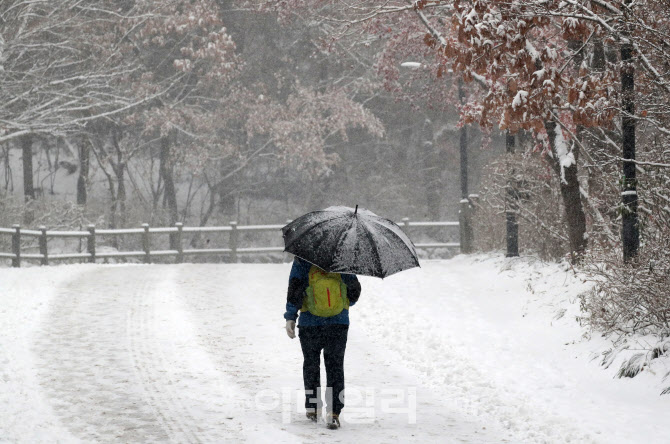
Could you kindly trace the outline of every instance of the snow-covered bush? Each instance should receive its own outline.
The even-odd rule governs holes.
[[[90,218],[85,214],[84,208],[69,201],[39,199],[25,203],[22,197],[9,197],[0,198],[0,227],[8,228],[15,224],[20,224],[23,229],[36,229],[43,225],[50,230],[59,230],[68,231],[85,229],[88,224],[103,221]],[[59,239],[50,239],[49,244],[50,253],[79,252],[85,247],[80,239],[70,238],[63,238]],[[38,238],[23,236],[21,242],[21,248],[24,253],[38,253]],[[3,234],[0,238],[0,251],[8,253],[12,251],[12,236]]]
[[[607,335],[614,334],[625,336],[635,334],[652,335],[662,338],[670,337],[670,240],[666,240],[666,244],[657,248],[643,248],[636,259],[624,264],[621,253],[616,251],[597,256],[590,257],[587,269],[595,282],[593,289],[581,296],[581,306],[586,315],[581,319],[595,329]]]
[[[645,171],[645,180],[640,182],[640,220],[641,244],[637,256],[627,263],[623,261],[621,251],[617,249],[593,249],[585,259],[584,264],[596,283],[592,291],[582,296],[582,307],[589,317],[583,318],[590,326],[608,335],[615,334],[622,336],[637,334],[650,334],[662,340],[670,337],[670,212],[667,208],[665,193],[670,180],[664,170],[654,171]]]
[[[51,230],[78,230],[87,225],[97,221],[86,216],[83,206],[77,206],[74,202],[63,200],[56,200],[38,199],[25,203],[22,196],[5,196],[0,201],[0,227],[10,227],[15,224],[21,224],[23,228],[28,228],[32,229],[44,226]]]
[[[25,203],[21,196],[11,196],[0,199],[0,227],[10,227],[15,224],[20,224],[23,229],[35,229],[41,226],[45,226],[50,230],[80,230],[92,223],[100,222],[86,214],[85,209],[73,202],[65,200],[56,200],[38,199]]]
[[[666,169],[652,166],[638,166],[638,175],[640,246],[636,258],[624,263],[621,248],[600,248],[595,243],[583,261],[583,267],[596,284],[592,289],[581,296],[582,323],[612,339],[614,347],[603,363],[607,367],[621,351],[636,349],[638,353],[627,355],[618,373],[618,377],[633,377],[645,368],[653,360],[669,354],[670,348],[670,211],[666,195],[670,180]],[[609,219],[618,224],[620,217],[620,207],[610,198],[601,193],[610,203],[604,202],[615,211],[608,212]],[[670,393],[670,388],[663,393]]]

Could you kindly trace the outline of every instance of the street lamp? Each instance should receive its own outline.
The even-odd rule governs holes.
[[[472,226],[472,210],[471,199],[468,188],[468,138],[467,127],[464,123],[460,129],[459,147],[460,149],[460,168],[461,190],[461,199],[459,205],[459,216],[461,253],[467,254],[472,253],[473,249],[474,238]],[[465,100],[465,95],[463,87],[463,80],[459,76],[458,83],[458,90],[459,102],[462,106]]]
[[[460,174],[461,196],[459,207],[459,219],[461,252],[467,254],[473,251],[473,243],[474,238],[472,226],[472,204],[468,189],[468,138],[467,127],[464,123],[460,129],[459,145],[460,151]],[[426,68],[426,65],[419,62],[413,62],[410,61],[401,63],[401,67],[412,69],[417,69]],[[465,95],[463,85],[463,80],[459,76],[458,83],[458,90],[459,102],[462,106],[465,100]],[[450,69],[446,72],[453,74],[453,70]]]

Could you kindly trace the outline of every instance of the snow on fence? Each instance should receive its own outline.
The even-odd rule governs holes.
[[[234,221],[227,226],[209,227],[184,227],[182,223],[176,223],[174,227],[152,227],[143,223],[141,228],[121,229],[98,229],[93,225],[89,225],[86,231],[71,231],[49,230],[45,227],[41,227],[37,230],[23,229],[18,224],[8,228],[0,228],[0,236],[11,236],[11,252],[0,252],[0,259],[11,259],[13,267],[20,267],[23,260],[39,261],[40,265],[47,265],[53,260],[86,260],[93,264],[99,259],[140,258],[146,263],[152,263],[152,258],[165,257],[174,257],[176,263],[183,263],[186,256],[223,255],[230,258],[231,262],[238,262],[238,254],[280,253],[284,252],[284,247],[239,247],[239,232],[279,231],[285,225],[239,225]],[[142,250],[134,251],[96,251],[96,240],[98,235],[110,236],[141,235]],[[183,233],[228,233],[228,243],[225,248],[184,249]],[[48,242],[49,238],[73,238],[86,241],[86,252],[66,253],[48,253]],[[459,227],[459,222],[443,221],[434,222],[422,221],[411,221],[407,217],[398,223],[407,233],[410,227],[429,228]],[[152,234],[167,234],[171,236],[170,244],[175,249],[159,250],[151,250]],[[416,249],[460,248],[460,243],[456,242],[415,243]],[[38,238],[39,253],[27,253],[22,251],[21,244],[22,238]]]

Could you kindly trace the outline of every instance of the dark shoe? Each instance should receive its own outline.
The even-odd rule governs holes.
[[[307,418],[313,422],[317,422],[319,417],[321,416],[321,412],[319,411],[313,412],[315,411],[307,411],[306,416]]]
[[[335,413],[329,413],[327,416],[326,424],[328,429],[336,429],[340,428],[340,426],[339,415]]]

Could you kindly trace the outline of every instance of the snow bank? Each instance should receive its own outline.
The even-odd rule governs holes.
[[[382,297],[384,304],[361,304],[359,318],[353,313],[351,322],[360,322],[374,339],[403,358],[407,365],[421,373],[424,382],[467,413],[501,425],[510,431],[516,442],[545,442],[660,443],[667,442],[670,431],[665,415],[670,403],[670,397],[658,397],[663,385],[660,377],[649,374],[631,380],[613,379],[615,369],[604,370],[599,364],[602,352],[608,349],[608,342],[601,338],[594,338],[577,323],[579,312],[577,296],[590,287],[565,265],[549,264],[530,259],[509,259],[486,256],[460,256],[450,261],[423,262],[421,270],[412,270],[382,281],[364,279],[363,287],[369,298]]]

